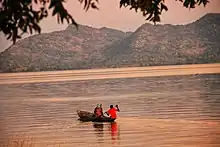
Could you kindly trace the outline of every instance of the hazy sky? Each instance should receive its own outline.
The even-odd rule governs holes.
[[[141,13],[137,13],[133,10],[129,10],[128,8],[124,8],[120,9],[119,6],[119,0],[98,0],[100,1],[98,6],[101,10],[90,10],[86,12],[83,9],[83,5],[79,4],[78,0],[67,0],[67,2],[65,5],[68,11],[72,14],[76,21],[78,23],[98,28],[103,27],[108,27],[117,29],[125,31],[134,31],[141,25],[147,22]],[[166,12],[164,12],[161,19],[163,24],[184,24],[192,22],[198,19],[207,13],[213,12],[214,13],[220,13],[220,0],[210,0],[210,2],[204,9],[203,5],[194,9],[188,9],[183,7],[181,2],[173,0],[166,0],[166,4],[169,10]],[[41,23],[42,32],[51,32],[57,30],[61,30],[66,28],[68,24],[58,24],[56,18],[50,16]],[[0,33],[0,51],[4,50],[12,43],[5,39],[4,35]]]

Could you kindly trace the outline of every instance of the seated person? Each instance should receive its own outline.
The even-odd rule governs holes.
[[[119,107],[118,109],[118,105],[117,104],[114,108],[113,105],[110,105],[110,109],[106,112],[105,113],[109,116],[110,114],[110,118],[116,119],[117,118],[116,111],[120,112]]]
[[[96,108],[94,109],[94,113],[95,117],[102,117],[103,115],[102,104],[97,104]]]

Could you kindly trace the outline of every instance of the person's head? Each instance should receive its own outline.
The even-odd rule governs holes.
[[[110,105],[111,110],[113,107],[113,105]]]
[[[97,104],[97,108],[101,108],[102,106],[102,104]]]

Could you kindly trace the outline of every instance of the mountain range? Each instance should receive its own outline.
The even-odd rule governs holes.
[[[13,72],[40,71],[67,70],[82,69],[105,68],[150,66],[161,65],[197,64],[204,63],[213,63],[220,62],[220,13],[209,13],[194,22],[184,25],[177,25],[163,24],[153,25],[148,23],[141,25],[138,29],[133,32],[125,32],[104,27],[99,29],[83,25],[79,25],[78,30],[74,25],[69,25],[65,30],[57,31],[50,33],[45,33],[36,35],[20,40],[16,44],[11,46],[0,54],[0,72]]]

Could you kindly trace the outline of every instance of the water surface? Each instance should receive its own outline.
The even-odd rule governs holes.
[[[4,141],[13,135],[21,135],[25,134],[35,138],[36,146],[62,146],[66,147],[79,146],[85,147],[90,146],[120,146],[143,147],[147,146],[154,147],[168,147],[172,146],[185,147],[215,147],[220,146],[220,74],[212,74],[208,75],[199,75],[177,76],[120,79],[81,81],[55,82],[47,83],[12,84],[4,85],[0,85],[0,131],[1,135],[0,140]],[[88,122],[84,123],[77,121],[76,109],[92,111],[97,103],[102,103],[105,110],[107,110],[110,104],[118,104],[121,110],[115,123],[92,123]]]

